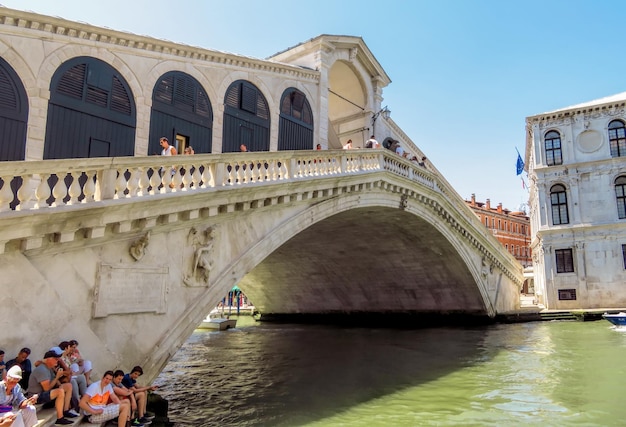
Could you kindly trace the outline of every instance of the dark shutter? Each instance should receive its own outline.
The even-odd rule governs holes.
[[[85,63],[74,66],[63,74],[58,83],[56,90],[58,93],[78,99],[82,99],[83,95],[83,90],[85,79],[86,64]]]
[[[17,99],[17,95],[15,91],[11,80],[7,72],[0,68],[0,108],[8,110],[16,110],[18,106]]]

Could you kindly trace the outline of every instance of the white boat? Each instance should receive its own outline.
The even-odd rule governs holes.
[[[232,319],[221,317],[216,317],[215,313],[210,313],[200,324],[197,329],[220,330],[225,330],[236,327],[237,319]]]

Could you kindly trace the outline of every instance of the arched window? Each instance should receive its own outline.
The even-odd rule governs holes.
[[[619,219],[623,219],[626,218],[626,176],[619,176],[615,181],[615,188],[618,216]]]
[[[626,128],[624,124],[621,120],[614,120],[609,123],[608,130],[609,135],[610,151],[612,157],[617,157],[626,156]]]
[[[565,186],[558,184],[551,187],[550,193],[552,216],[553,225],[568,224],[569,222],[567,204],[567,196]]]
[[[28,108],[28,100],[26,92],[22,83],[18,75],[8,63],[0,57],[0,161],[12,161],[25,159],[25,151],[27,126]]]
[[[110,65],[98,59],[90,57],[78,57],[67,61],[58,68],[51,80],[44,151],[44,159],[127,156],[132,156],[134,152],[136,117],[134,99],[127,83],[120,73]]]
[[[278,150],[308,150],[313,149],[313,117],[311,108],[308,101],[303,93],[297,89],[293,88],[289,88],[282,94],[279,125]]]
[[[232,83],[226,92],[224,103],[224,118],[223,131],[222,152],[239,152],[241,144],[246,144],[248,151],[269,151],[269,142],[270,120],[268,103],[259,89],[249,81],[239,80]]]
[[[165,135],[176,148],[179,153],[183,153],[186,147],[191,146],[195,153],[209,153],[212,149],[212,132],[213,114],[210,101],[206,92],[199,82],[194,77],[179,71],[171,71],[161,76],[157,81],[154,87],[152,97],[153,103],[151,112],[149,153],[161,153],[159,142],[161,137]]]
[[[544,137],[545,145],[546,161],[548,166],[558,165],[562,165],[562,159],[561,140],[559,132],[554,131],[548,131]]]

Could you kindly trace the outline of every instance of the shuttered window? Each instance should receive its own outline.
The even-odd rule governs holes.
[[[88,58],[83,62],[73,66],[64,72],[58,80],[57,84],[55,89],[56,93],[106,109],[128,116],[132,116],[132,101],[128,91],[113,69],[97,61],[92,58]]]
[[[293,88],[287,90],[283,97],[281,104],[281,114],[294,118],[304,123],[313,126],[313,118],[310,105],[303,92]]]
[[[557,273],[567,273],[574,272],[573,253],[572,248],[568,249],[561,249],[555,250],[556,263],[556,267]]]
[[[131,115],[132,111],[131,106],[131,102],[129,96],[122,83],[118,78],[114,76],[113,79],[112,95],[111,100],[111,110],[127,115]]]
[[[183,111],[206,118],[212,119],[212,112],[209,99],[206,93],[197,80],[187,74],[180,72],[169,72],[160,78],[153,92],[153,100],[167,105],[173,107],[173,110],[168,110],[171,114],[175,111]]]
[[[79,64],[71,68],[63,74],[57,86],[57,92],[64,95],[77,99],[83,99],[83,90],[85,82],[85,73],[87,65],[83,63],[84,64]]]
[[[4,69],[0,68],[0,108],[8,110],[16,110],[18,106],[17,100],[17,96],[10,78],[8,74]]]

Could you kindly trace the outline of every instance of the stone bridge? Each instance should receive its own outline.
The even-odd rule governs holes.
[[[106,369],[143,364],[148,378],[154,378],[205,316],[234,285],[238,284],[263,315],[409,314],[422,315],[470,315],[487,319],[518,307],[522,268],[488,231],[437,171],[420,166],[384,150],[285,151],[166,157],[158,156],[0,162],[0,274],[5,303],[0,317],[5,325],[1,341],[4,348],[32,347],[34,359],[63,339],[77,339],[100,373]]]

